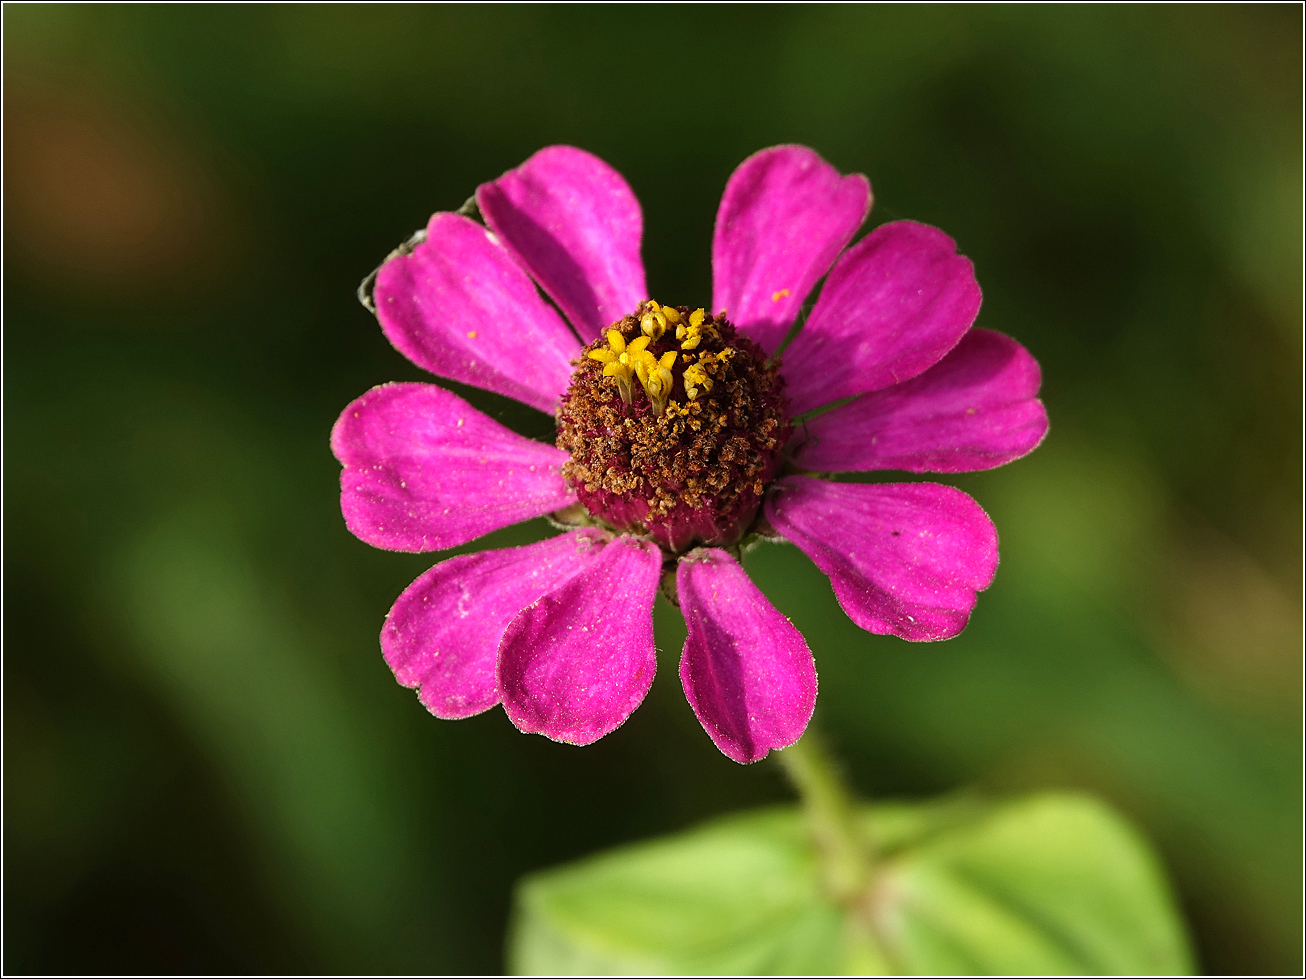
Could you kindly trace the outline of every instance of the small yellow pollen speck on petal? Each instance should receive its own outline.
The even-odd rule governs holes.
[[[790,290],[786,289],[782,289],[773,293],[771,298],[773,302],[778,302],[782,299],[790,295]]]
[[[477,331],[470,331],[466,334],[469,339],[474,339],[478,336]]]

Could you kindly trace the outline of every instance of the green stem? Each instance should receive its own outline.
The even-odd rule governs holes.
[[[867,893],[872,874],[872,846],[867,829],[858,818],[857,803],[844,781],[837,765],[818,734],[810,728],[798,742],[778,752],[777,756],[798,793],[808,824],[819,854],[824,881],[831,894],[842,903],[851,904]]]

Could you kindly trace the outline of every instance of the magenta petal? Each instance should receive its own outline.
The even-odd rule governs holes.
[[[561,477],[560,468],[569,456],[557,448],[524,438],[482,414],[456,395],[431,384],[398,383],[377,386],[350,404],[337,421],[331,435],[332,451],[344,467],[341,477],[341,507],[349,530],[369,544],[386,549],[417,552],[445,549],[466,542],[496,529],[568,506],[577,499]]]
[[[796,318],[800,306],[866,218],[872,205],[869,181],[859,173],[845,177],[808,147],[789,145],[762,150],[741,163],[728,182],[718,210],[713,241],[714,311],[725,310],[732,324],[772,354]]]
[[[839,484],[803,477],[787,477],[775,485],[766,503],[766,515],[775,528],[798,547],[829,577],[838,601],[855,624],[875,634],[891,634],[915,641],[946,639],[961,633],[976,602],[976,593],[991,584],[998,562],[996,529],[975,500],[956,488],[930,483],[888,484]]]
[[[586,568],[523,610],[506,629],[499,651],[497,678],[500,692],[508,717],[522,732],[543,734],[552,740],[579,745],[589,744],[618,728],[643,700],[652,683],[656,667],[651,613],[661,571],[661,551],[651,542],[620,536],[604,547]]]
[[[941,359],[960,340],[979,312],[981,295],[970,260],[956,253],[955,242],[940,230],[911,221],[898,221],[879,227],[842,256],[835,265],[808,320],[784,354],[784,372],[792,411],[796,414],[912,378]]]
[[[817,678],[812,654],[800,632],[770,603],[733,558],[721,549],[704,549],[681,560],[677,572],[678,593],[688,632],[680,665],[680,675],[685,694],[698,719],[717,747],[729,758],[742,764],[758,761],[772,749],[787,747],[802,735],[815,709]]]
[[[426,239],[409,253],[394,256],[379,269],[373,295],[378,318],[390,342],[413,363],[439,376],[503,394],[551,414],[570,381],[570,360],[580,355],[580,344],[558,314],[540,297],[529,277],[482,226],[456,214],[436,213],[429,222]]]
[[[864,395],[805,423],[805,437],[793,457],[804,468],[827,472],[892,469],[919,472],[962,472],[992,468],[1021,457],[1038,445],[1049,428],[1045,409],[1036,396],[1042,379],[1037,362],[1017,341],[987,330],[973,329],[941,361],[911,380]]]
[[[600,158],[571,146],[551,146],[539,151],[517,168],[477,188],[477,203],[488,225],[516,255],[521,263],[568,317],[582,338],[589,342],[614,321],[634,311],[647,296],[640,248],[643,228],[641,206],[623,177]]]
[[[493,707],[499,700],[495,676],[496,653],[505,628],[520,611],[582,568],[585,558],[605,537],[597,530],[583,529],[531,545],[459,556],[439,563],[415,580],[395,601],[380,636],[384,657],[402,686],[419,689],[420,700],[435,716],[449,720],[468,717]]]

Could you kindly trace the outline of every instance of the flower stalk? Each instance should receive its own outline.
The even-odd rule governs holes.
[[[805,735],[792,745],[775,754],[799,796],[808,826],[816,846],[822,879],[827,891],[842,904],[851,905],[868,892],[873,872],[873,846],[868,831],[858,818],[856,801],[819,733],[810,726]]]

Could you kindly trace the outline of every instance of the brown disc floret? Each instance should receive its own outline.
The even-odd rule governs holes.
[[[722,314],[710,319],[704,310],[662,306],[650,300],[610,327],[605,336],[586,347],[558,410],[557,445],[571,455],[562,472],[592,516],[618,529],[648,534],[673,554],[699,544],[729,545],[739,541],[755,518],[765,485],[774,477],[790,428],[776,364],[766,364],[764,353],[748,339],[740,337]]]

